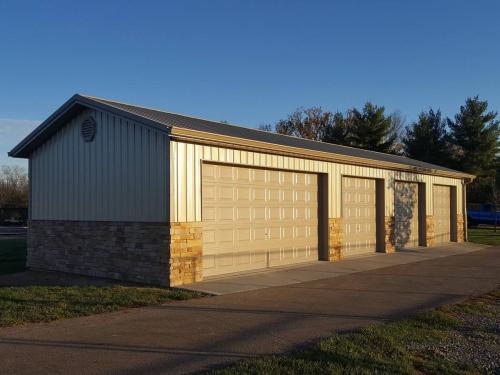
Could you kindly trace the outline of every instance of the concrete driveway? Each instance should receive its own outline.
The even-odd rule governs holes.
[[[375,323],[381,323],[424,309],[459,300],[471,295],[490,291],[500,284],[500,247],[491,247],[476,251],[464,251],[458,254],[422,261],[396,265],[316,280],[152,307],[125,310],[118,312],[50,323],[0,329],[0,369],[2,374],[177,374],[200,371],[250,357],[286,351],[341,331],[348,330]]]
[[[217,295],[229,294],[278,286],[282,286],[335,277],[392,266],[406,264],[476,251],[486,248],[487,245],[468,243],[450,243],[430,249],[423,247],[410,248],[390,254],[376,253],[344,259],[339,262],[333,262],[319,261],[301,265],[269,268],[264,270],[235,275],[227,275],[212,278],[206,281],[186,285],[182,288]]]

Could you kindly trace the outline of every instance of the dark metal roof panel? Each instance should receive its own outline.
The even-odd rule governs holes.
[[[92,97],[86,96],[87,99],[128,112],[135,115],[158,123],[168,127],[176,127],[185,128],[210,133],[247,139],[275,144],[307,149],[367,159],[377,161],[396,163],[420,168],[440,170],[449,172],[462,173],[452,169],[416,160],[401,156],[371,151],[350,147],[315,141],[263,131],[245,127],[232,125],[163,111]]]

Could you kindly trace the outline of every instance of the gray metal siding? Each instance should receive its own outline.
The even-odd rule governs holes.
[[[31,219],[38,220],[132,221],[139,222],[168,222],[169,170],[169,143],[167,134],[106,112],[88,109],[76,116],[30,155],[31,194]],[[97,123],[96,137],[89,143],[84,142],[80,134],[80,124],[87,115],[92,115]]]

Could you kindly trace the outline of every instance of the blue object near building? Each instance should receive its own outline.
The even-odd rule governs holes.
[[[481,224],[490,225],[500,224],[500,212],[495,210],[494,206],[491,204],[471,204],[467,211],[468,225],[472,227],[477,226]]]

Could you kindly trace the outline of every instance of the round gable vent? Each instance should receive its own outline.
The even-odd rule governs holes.
[[[86,142],[90,142],[94,139],[96,132],[96,123],[94,118],[90,116],[84,120],[81,125],[81,135],[84,141]]]

